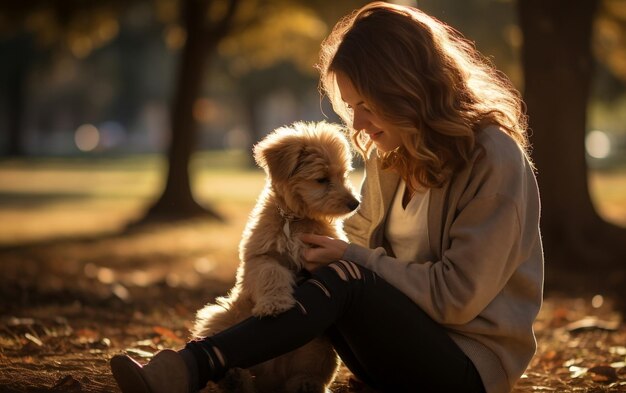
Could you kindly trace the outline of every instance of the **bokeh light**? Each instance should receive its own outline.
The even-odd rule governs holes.
[[[78,149],[85,152],[93,151],[99,145],[100,139],[100,132],[94,125],[90,124],[84,124],[77,128],[75,135],[75,143]]]
[[[598,294],[598,295],[593,296],[591,303],[593,308],[601,308],[604,303],[604,298],[603,296]]]
[[[586,138],[585,143],[586,150],[589,155],[594,158],[601,159],[608,157],[611,151],[611,142],[607,134],[601,131],[597,130],[593,130],[588,134]]]

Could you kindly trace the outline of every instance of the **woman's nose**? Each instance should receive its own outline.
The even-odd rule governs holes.
[[[353,128],[356,130],[361,130],[365,129],[368,124],[368,122],[367,117],[360,113],[362,111],[355,111],[353,117]]]

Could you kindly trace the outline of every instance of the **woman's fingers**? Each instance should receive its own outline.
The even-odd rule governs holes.
[[[341,240],[330,237],[311,234],[301,234],[300,239],[304,242],[312,246],[312,247],[303,250],[303,258],[308,262],[323,264],[329,263],[342,257],[348,245],[347,243]]]

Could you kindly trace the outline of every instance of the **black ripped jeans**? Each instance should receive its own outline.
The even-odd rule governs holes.
[[[191,342],[187,345],[199,353],[197,346],[203,346],[203,353],[214,353],[214,346],[222,354],[227,368],[236,367],[246,368],[291,351],[324,334],[329,337],[343,362],[357,378],[374,388],[386,392],[484,392],[483,384],[472,362],[450,338],[443,327],[434,321],[409,298],[371,271],[353,263],[338,261],[314,271],[308,279],[295,288],[294,297],[299,304],[276,317],[257,318],[252,317],[224,331],[203,340]],[[209,366],[206,356],[196,356],[200,368]]]

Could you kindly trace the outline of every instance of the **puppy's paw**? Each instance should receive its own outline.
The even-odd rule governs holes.
[[[285,296],[283,297],[267,297],[259,299],[256,303],[252,310],[252,314],[257,317],[272,316],[279,314],[290,309],[295,305],[295,301],[292,296]]]

